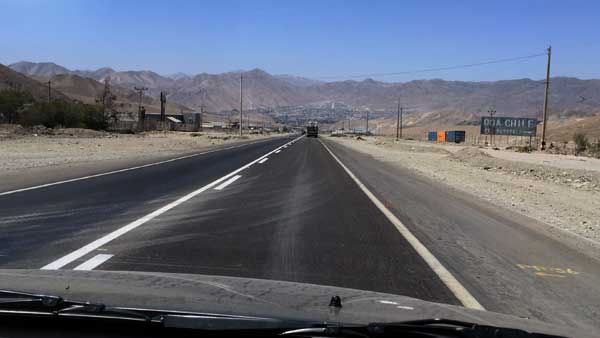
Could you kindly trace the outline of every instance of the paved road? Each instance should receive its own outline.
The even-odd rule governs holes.
[[[332,158],[318,140],[304,138],[267,156],[265,162],[255,160],[294,139],[288,139],[264,142],[137,170],[28,191],[0,197],[2,234],[0,242],[0,268],[41,268],[124,226],[128,225],[192,192],[249,163],[255,163],[231,177],[242,176],[221,190],[216,190],[223,181],[130,231],[60,267],[64,269],[72,269],[99,255],[113,255],[95,269],[199,273],[287,280],[382,291],[445,303],[460,304],[457,300],[390,223],[372,204]]]
[[[262,278],[323,284],[399,294],[442,303],[461,304],[461,298],[433,266],[375,205],[327,150],[320,139],[276,139],[192,157],[159,165],[38,189],[0,196],[0,268],[93,269],[195,273]],[[324,142],[406,226],[481,304],[489,309],[567,323],[580,322],[593,323],[598,314],[600,274],[597,262],[533,230],[526,223],[531,220],[506,215],[502,212],[406,172],[399,175],[397,170],[330,142]],[[552,279],[539,276],[538,272],[563,276]]]
[[[330,141],[328,145],[339,157],[362,181],[369,189],[376,192],[380,199],[420,240],[486,309],[531,318],[567,325],[585,325],[596,332],[600,332],[600,263],[593,247],[581,246],[581,241],[572,241],[568,236],[530,218],[479,199],[388,163],[376,162],[371,156],[356,152]]]

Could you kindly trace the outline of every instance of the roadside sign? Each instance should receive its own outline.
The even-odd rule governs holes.
[[[538,120],[534,118],[497,117],[484,117],[481,118],[481,129],[479,133],[487,135],[502,135],[525,136],[536,136]]]

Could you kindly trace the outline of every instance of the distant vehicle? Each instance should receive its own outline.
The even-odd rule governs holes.
[[[307,137],[318,137],[318,126],[316,122],[312,122],[307,125],[306,130]]]

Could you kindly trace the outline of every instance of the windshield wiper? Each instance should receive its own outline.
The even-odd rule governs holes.
[[[130,321],[157,328],[208,331],[213,333],[246,332],[297,337],[390,337],[394,336],[423,337],[452,337],[509,338],[513,337],[542,338],[561,338],[557,336],[536,333],[532,333],[517,329],[497,327],[446,319],[431,319],[390,323],[372,323],[367,325],[332,323],[313,321],[270,318],[207,313],[202,313],[117,307],[110,307],[103,304],[65,300],[58,296],[34,294],[20,292],[0,290],[0,315],[23,316],[40,316],[48,318],[75,319],[90,319]]]
[[[519,329],[507,328],[484,325],[454,320],[434,318],[422,320],[386,323],[371,323],[367,325],[354,325],[348,326],[336,324],[329,324],[325,326],[296,329],[284,332],[280,335],[299,337],[305,336],[310,337],[394,337],[400,336],[405,337],[459,337],[496,338],[500,337],[507,338],[563,338],[565,337],[524,331]]]
[[[89,319],[93,318],[105,320],[133,321],[156,327],[190,330],[206,330],[214,332],[223,331],[243,331],[248,330],[268,332],[279,333],[293,328],[304,327],[315,324],[308,321],[284,320],[272,318],[206,313],[115,307],[110,307],[103,304],[67,300],[58,296],[26,293],[13,291],[0,290],[0,315],[19,316],[31,316],[66,319]]]
[[[65,316],[96,317],[110,319],[118,319],[150,322],[152,319],[151,313],[145,313],[124,308],[108,307],[103,304],[95,303],[74,301],[66,300],[59,296],[36,294],[4,290],[0,290],[0,314],[23,315],[54,316]]]

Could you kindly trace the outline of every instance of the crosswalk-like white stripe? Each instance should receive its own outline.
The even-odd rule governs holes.
[[[74,268],[74,270],[92,270],[100,265],[105,262],[112,257],[114,256],[110,254],[98,254]]]

